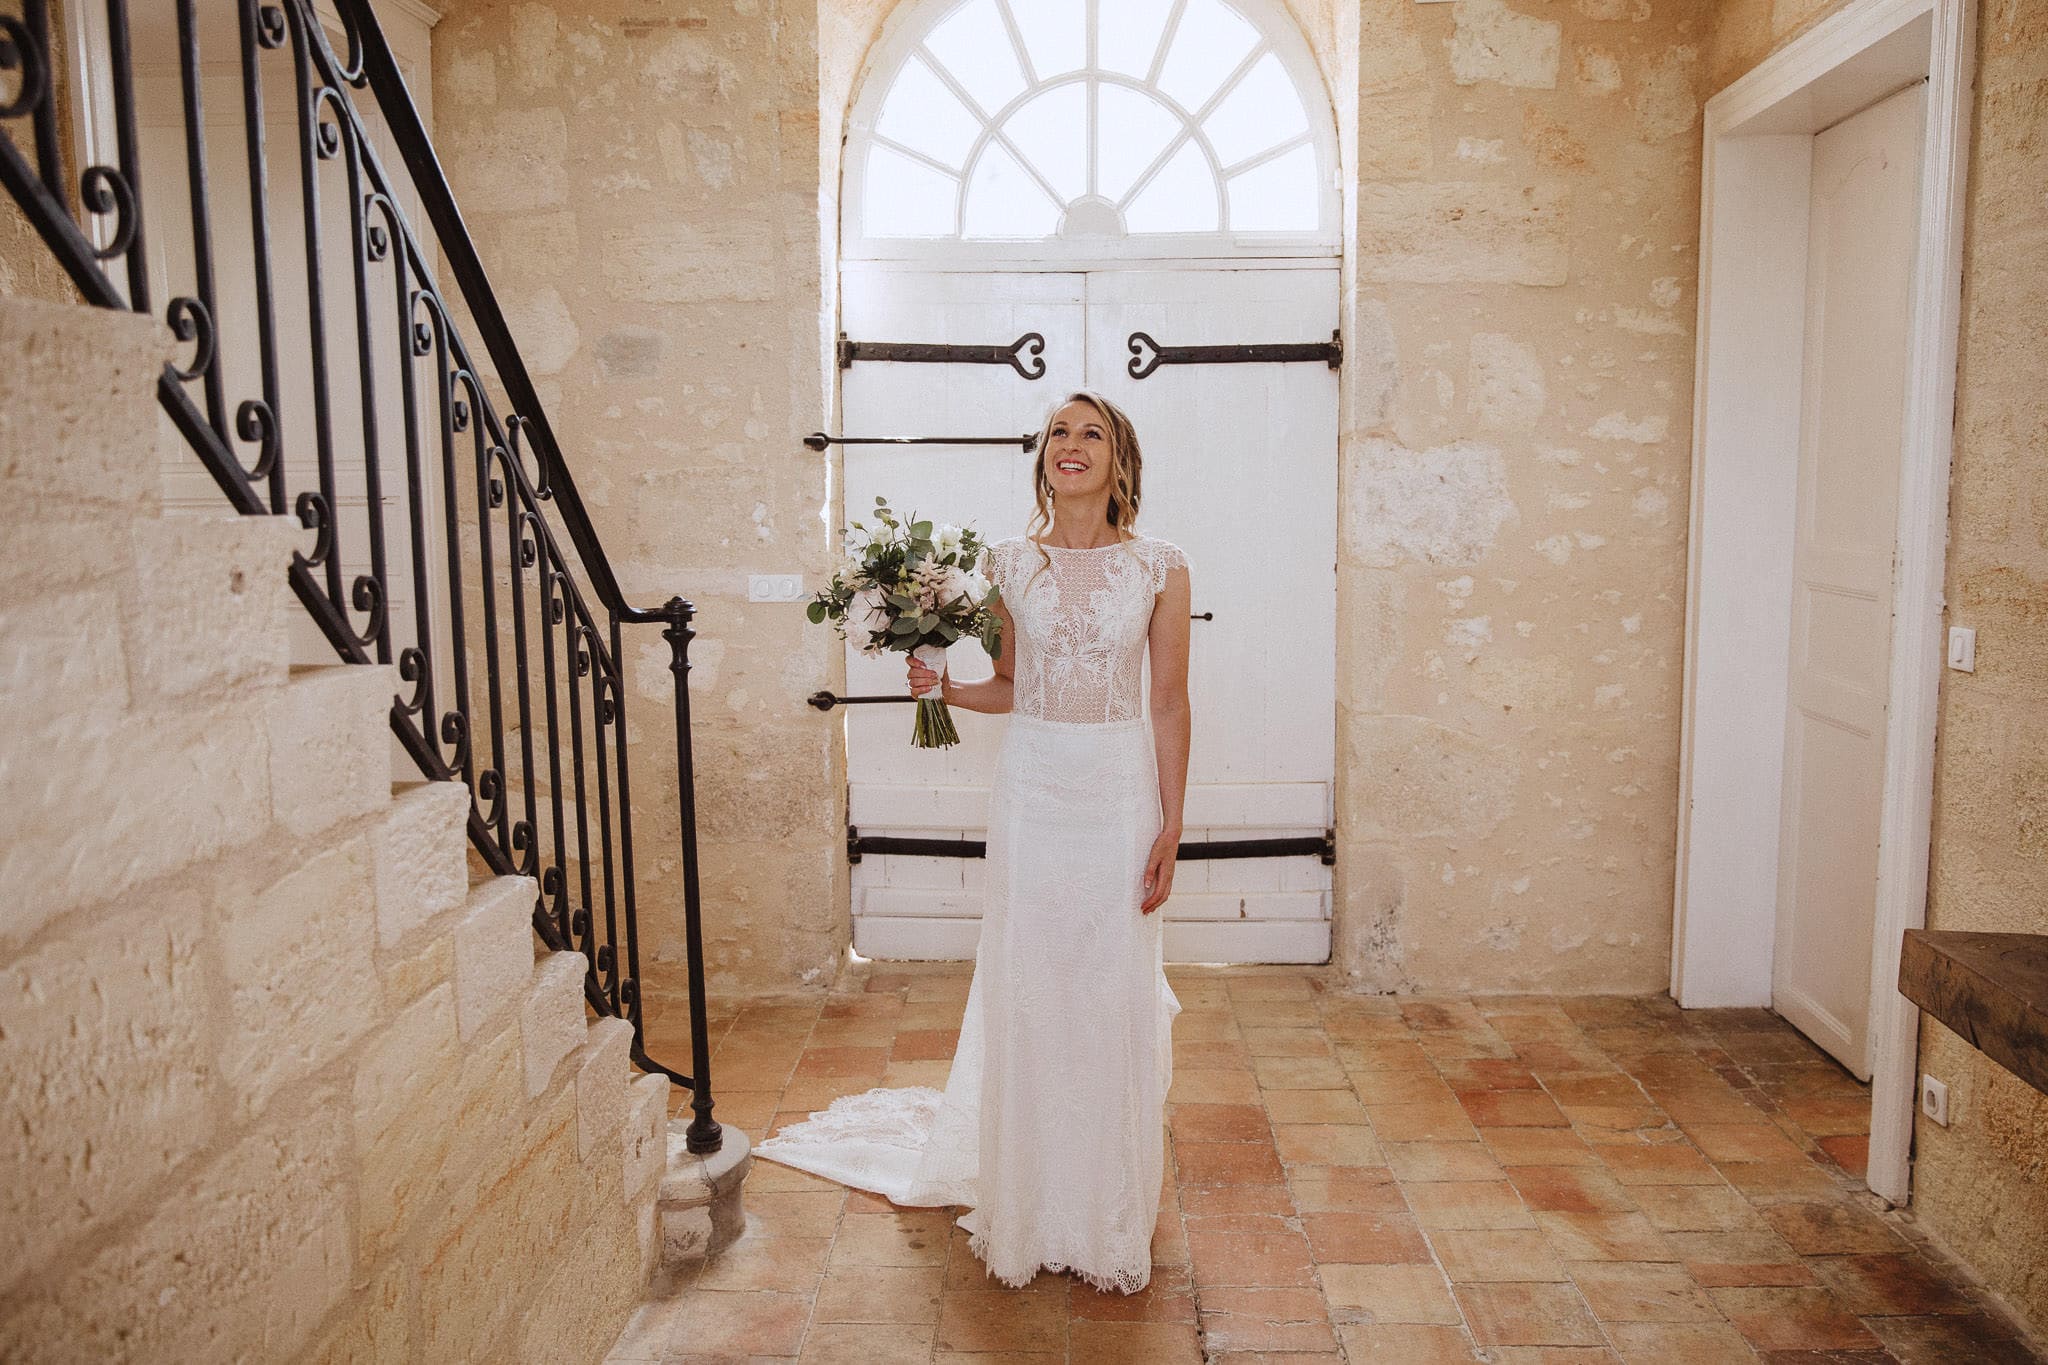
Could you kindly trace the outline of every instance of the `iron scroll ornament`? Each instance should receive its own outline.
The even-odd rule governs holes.
[[[1269,362],[1324,361],[1332,371],[1341,368],[1342,354],[1341,330],[1333,330],[1329,342],[1166,346],[1141,330],[1131,333],[1126,342],[1133,357],[1126,368],[1132,378],[1142,380],[1162,365]]]
[[[1048,372],[1043,356],[1045,338],[1039,332],[1028,332],[1007,345],[882,342],[852,341],[843,331],[838,338],[837,356],[839,367],[845,369],[857,361],[885,361],[919,363],[1008,364],[1027,380],[1038,380]]]

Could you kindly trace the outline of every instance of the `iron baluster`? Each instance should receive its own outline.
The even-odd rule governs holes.
[[[251,476],[268,481],[271,512],[281,515],[287,508],[286,472],[282,463],[281,401],[272,276],[269,213],[269,179],[259,51],[277,48],[283,41],[283,15],[274,9],[259,9],[258,0],[239,0],[239,23],[250,199],[251,263],[256,313],[258,356],[262,399],[245,401],[238,412],[238,432],[244,436],[255,423],[261,421],[263,446]]]
[[[128,219],[117,239],[124,237],[129,294],[128,307],[141,314],[151,312],[147,273],[147,253],[144,204],[132,72],[132,60],[126,0],[107,0],[110,58],[119,167],[113,178],[126,185]]]
[[[684,880],[686,948],[692,1057],[692,1122],[687,1129],[686,1148],[693,1153],[717,1151],[723,1139],[720,1127],[713,1118],[709,1063],[708,1013],[706,1009],[693,768],[688,681],[688,645],[695,633],[691,628],[694,606],[680,598],[671,599],[665,609],[670,622],[662,635],[671,643],[678,773],[681,854]]]
[[[212,332],[210,346],[201,338],[206,363],[193,365],[203,386],[208,422],[225,444],[228,434],[222,373],[224,365],[219,362],[221,324],[215,278],[200,79],[200,58],[194,0],[177,0],[176,6],[195,288],[197,301]],[[173,326],[176,331],[180,300],[171,302]]]

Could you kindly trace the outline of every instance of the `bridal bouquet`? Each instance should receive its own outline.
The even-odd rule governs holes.
[[[816,594],[806,611],[813,624],[832,619],[839,634],[869,656],[891,651],[911,653],[935,672],[944,674],[946,647],[965,636],[977,636],[992,658],[1001,656],[1001,619],[990,607],[999,592],[975,567],[985,545],[973,530],[914,518],[900,520],[880,497],[876,499],[873,530],[857,520],[846,530],[846,559],[827,589]],[[960,741],[945,700],[936,689],[918,700],[912,738],[915,747],[948,747]]]

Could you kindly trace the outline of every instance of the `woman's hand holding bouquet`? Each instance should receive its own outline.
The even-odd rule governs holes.
[[[976,636],[992,658],[1001,656],[1001,619],[991,607],[999,592],[975,567],[986,546],[974,530],[914,518],[899,520],[881,497],[876,498],[875,529],[856,521],[846,531],[846,559],[827,589],[815,595],[807,610],[811,622],[833,621],[839,634],[869,656],[891,651],[909,653],[935,674],[943,674],[946,647],[963,637]],[[912,742],[919,747],[948,747],[960,741],[943,696],[919,695]]]

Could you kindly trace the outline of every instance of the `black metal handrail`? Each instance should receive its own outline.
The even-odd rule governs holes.
[[[589,516],[370,0],[335,0],[348,57],[339,57],[309,0],[234,0],[242,102],[252,316],[223,316],[220,283],[231,254],[219,249],[209,164],[220,150],[202,110],[201,12],[195,0],[161,0],[176,27],[184,148],[182,184],[171,167],[159,198],[141,160],[128,0],[105,0],[106,51],[73,55],[104,70],[112,98],[112,163],[66,168],[47,0],[21,0],[19,17],[0,15],[0,180],[87,304],[152,314],[149,224],[158,213],[189,215],[191,258],[166,265],[164,319],[193,356],[158,376],[159,402],[234,509],[253,516],[295,513],[312,537],[286,568],[292,588],[341,660],[394,665],[410,693],[393,697],[390,727],[425,776],[469,785],[471,846],[494,873],[535,877],[534,929],[550,948],[584,953],[588,1004],[633,1025],[635,1063],[692,1089],[689,1150],[717,1151],[722,1133],[712,1114],[687,673],[694,607],[679,595],[651,607],[628,603]],[[622,626],[658,624],[671,649],[692,1060],[686,1076],[646,1054],[625,705]],[[288,93],[296,132],[297,232],[303,248],[304,355],[283,349],[278,310],[286,237],[277,236],[264,93],[267,78]],[[491,369],[478,366],[401,199],[416,195]],[[381,163],[356,102],[366,90],[403,160],[409,183],[397,182]],[[328,241],[321,196],[340,190],[347,206],[347,242]],[[387,489],[380,440],[396,431],[403,448],[401,487]],[[231,360],[252,372],[251,393],[230,408]],[[336,335],[355,340],[353,373],[336,363]],[[327,269],[349,295],[330,318]],[[410,620],[393,610],[395,587],[410,593]],[[294,468],[286,452],[311,452],[312,471]],[[396,515],[405,539],[394,545],[386,519]],[[343,469],[360,464],[360,482],[344,487]],[[490,394],[493,380],[507,400],[502,417]],[[360,527],[343,511],[361,501]]]

